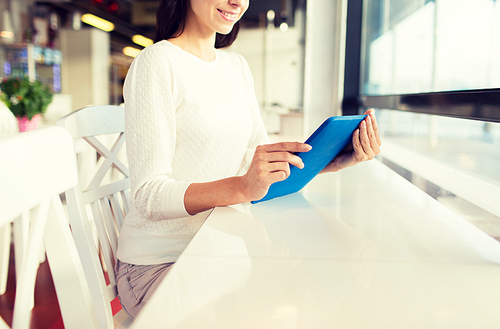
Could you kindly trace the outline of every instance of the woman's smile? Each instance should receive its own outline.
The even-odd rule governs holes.
[[[210,33],[216,32],[222,34],[226,34],[230,33],[234,25],[243,15],[248,8],[249,0],[190,0],[190,5],[189,9],[187,25],[193,24],[200,28],[207,28]]]
[[[228,20],[226,21],[234,22],[238,19],[238,15],[239,14],[226,11],[219,9],[217,9],[218,11],[224,19]]]

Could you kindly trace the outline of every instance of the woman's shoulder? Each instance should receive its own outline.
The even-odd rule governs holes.
[[[136,60],[148,59],[158,57],[162,58],[162,60],[166,58],[167,59],[173,54],[173,50],[171,46],[171,44],[164,40],[157,42],[152,45],[148,46],[141,51],[136,58]]]
[[[171,44],[166,41],[160,41],[143,49],[135,58],[132,63],[131,67],[133,71],[137,70],[150,72],[151,71],[159,71],[163,72],[167,71],[172,72],[178,64],[180,60],[176,59],[177,55]]]
[[[225,57],[225,59],[239,63],[243,65],[247,65],[246,62],[245,58],[240,54],[236,52],[230,50],[224,49],[217,49],[218,53],[219,51],[219,56]]]
[[[219,56],[223,57],[225,61],[230,62],[234,65],[240,68],[245,75],[249,73],[250,69],[248,64],[245,58],[240,54],[236,52],[228,50],[218,50],[219,52]]]

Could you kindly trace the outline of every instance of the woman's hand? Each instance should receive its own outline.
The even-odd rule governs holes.
[[[261,145],[257,147],[253,157],[252,162],[246,174],[241,179],[243,193],[247,196],[250,201],[258,200],[265,196],[271,184],[284,180],[290,175],[290,164],[302,169],[304,165],[301,159],[292,153],[295,152],[306,152],[311,150],[311,146],[303,143],[295,142],[283,142],[271,144]]]
[[[352,143],[345,149],[329,164],[322,170],[322,173],[327,172],[335,172],[354,165],[364,161],[370,160],[380,153],[380,147],[382,143],[379,135],[379,131],[375,115],[373,110],[367,110],[364,115],[368,115],[360,124],[358,129],[355,130],[352,137]]]

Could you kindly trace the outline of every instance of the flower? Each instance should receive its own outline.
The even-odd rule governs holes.
[[[13,105],[17,105],[19,103],[19,99],[15,96],[17,95],[11,95],[10,99],[10,103]]]
[[[52,102],[53,95],[48,86],[38,81],[31,82],[28,77],[5,78],[0,84],[0,100],[2,100],[16,117],[21,117],[26,116],[30,121],[35,114],[44,114],[48,106]]]

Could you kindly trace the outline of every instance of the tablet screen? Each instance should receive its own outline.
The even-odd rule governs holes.
[[[268,200],[300,191],[306,185],[322,170],[346,147],[351,143],[353,133],[360,123],[367,115],[356,115],[354,116],[345,116],[331,117],[325,120],[322,124],[305,142],[313,147],[309,152],[296,153],[302,160],[304,164],[304,168],[300,169],[294,166],[290,166],[290,175],[286,180],[274,183],[270,187],[267,194],[261,200],[252,201],[252,203],[256,203]]]

